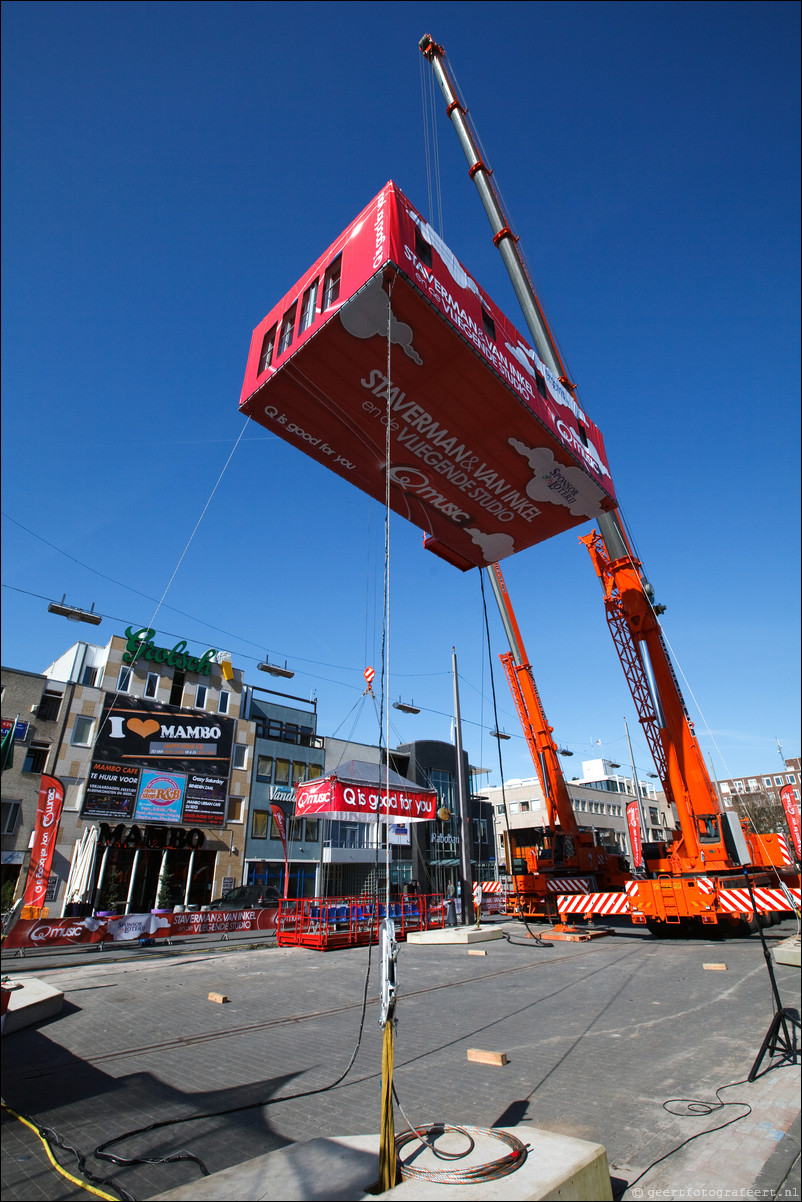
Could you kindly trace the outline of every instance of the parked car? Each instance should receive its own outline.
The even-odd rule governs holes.
[[[244,885],[228,891],[219,898],[211,902],[210,909],[215,910],[231,910],[265,908],[278,908],[279,895],[275,887],[262,885]]]

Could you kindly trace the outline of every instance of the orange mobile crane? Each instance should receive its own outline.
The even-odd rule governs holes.
[[[500,568],[495,564],[489,568],[489,577],[511,650],[500,656],[543,793],[548,819],[548,826],[507,829],[505,840],[507,868],[514,880],[515,891],[507,900],[508,912],[523,917],[553,920],[558,918],[557,896],[572,894],[582,896],[608,890],[622,891],[630,877],[627,860],[615,851],[597,845],[594,832],[579,829],[558,756],[558,750],[545,714],[515,615]]]
[[[647,877],[625,883],[629,914],[661,936],[721,926],[739,929],[758,912],[787,912],[800,907],[799,875],[779,835],[756,835],[731,811],[723,808],[708,774],[663,639],[650,587],[614,510],[600,516],[599,531],[583,538],[602,584],[608,621],[667,800],[673,803],[681,825],[671,842],[645,847]],[[419,47],[433,68],[493,232],[493,239],[505,264],[537,352],[572,396],[575,392],[530,279],[489,170],[485,164],[445,60],[444,49],[425,34]],[[575,819],[567,796],[557,804],[559,768],[550,735],[498,568],[494,570],[503,620],[519,641],[520,660],[511,637],[512,665],[504,664],[543,785],[554,790],[554,814],[567,824],[562,836],[577,840]],[[619,892],[562,895],[557,903],[561,916],[618,912]],[[536,880],[545,857],[533,853],[526,857],[538,893],[543,885]],[[588,873],[594,853],[586,847]],[[575,841],[575,852],[586,845]]]

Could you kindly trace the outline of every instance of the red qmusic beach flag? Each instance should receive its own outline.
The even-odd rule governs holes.
[[[626,813],[633,855],[634,867],[640,869],[643,865],[642,847],[640,825],[639,805],[637,801],[632,801],[627,804]]]
[[[787,785],[782,789],[780,794],[786,817],[798,860],[802,858],[802,854],[800,834],[800,809],[794,795],[794,790],[791,785]]]
[[[272,804],[271,808],[274,819],[278,828],[282,843],[284,856],[284,864],[285,868],[284,877],[284,889],[283,894],[285,899],[287,898],[288,884],[287,838],[286,816],[282,808],[276,804]]]
[[[63,786],[59,779],[49,775],[42,774],[34,833],[23,904],[27,906],[43,906],[45,899],[52,860],[64,798]]]

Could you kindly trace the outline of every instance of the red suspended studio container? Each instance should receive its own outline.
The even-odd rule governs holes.
[[[386,428],[390,422],[389,474],[391,508],[423,530],[427,547],[462,570],[494,562],[584,522],[616,504],[601,433],[583,410],[395,185],[391,181],[255,328],[240,403],[241,411],[381,502],[385,502]]]

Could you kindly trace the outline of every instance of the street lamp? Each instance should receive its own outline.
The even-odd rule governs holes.
[[[80,621],[95,625],[101,624],[102,620],[102,616],[94,613],[94,603],[89,611],[65,604],[66,594],[64,594],[61,603],[51,602],[48,607],[48,612],[54,613],[74,621]]]
[[[257,663],[257,669],[268,673],[277,677],[281,677],[290,678],[294,676],[294,671],[288,669],[286,665],[286,659],[284,668],[274,664],[270,664],[268,660]]]

